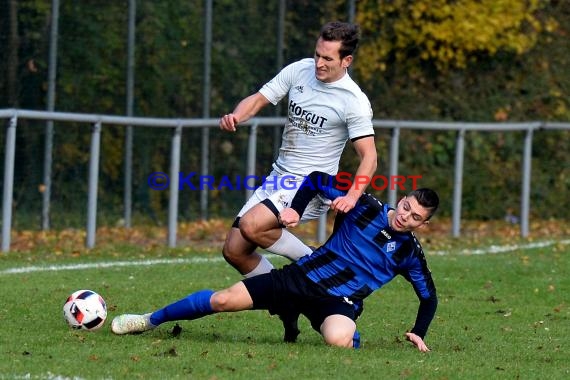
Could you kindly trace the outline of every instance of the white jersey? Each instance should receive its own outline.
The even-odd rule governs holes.
[[[374,135],[372,123],[372,110],[369,100],[347,73],[338,81],[331,83],[325,83],[316,79],[314,58],[307,58],[288,65],[270,81],[263,86],[259,92],[275,105],[288,94],[288,120],[284,129],[278,158],[273,165],[276,170],[303,176],[317,170],[333,175],[337,173],[340,158],[347,140]]]

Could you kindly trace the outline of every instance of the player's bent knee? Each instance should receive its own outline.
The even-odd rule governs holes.
[[[327,317],[324,321],[320,328],[321,333],[325,341],[328,345],[340,347],[353,348],[353,337],[356,329],[356,325],[354,321],[348,317],[340,314],[336,314]]]
[[[257,222],[251,217],[245,216],[240,219],[239,229],[242,235],[248,240],[255,241],[258,236],[259,232],[259,226]]]
[[[217,292],[213,294],[210,300],[210,305],[211,303],[212,308],[215,312],[219,312],[228,311],[231,300],[231,295],[227,290],[223,290]]]
[[[353,335],[341,333],[337,333],[333,334],[328,334],[324,336],[325,343],[332,346],[338,347],[349,348],[353,348]]]
[[[239,264],[240,260],[246,255],[244,244],[245,244],[238,229],[233,227],[232,229],[226,238],[226,240],[222,249],[222,254],[224,258],[228,263],[233,264]]]
[[[237,256],[235,251],[226,243],[223,247],[222,250],[222,254],[225,260],[230,263],[233,263],[236,257]]]

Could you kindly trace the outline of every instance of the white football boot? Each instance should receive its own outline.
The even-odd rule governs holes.
[[[120,315],[114,318],[111,325],[111,329],[113,333],[119,335],[128,334],[132,334],[141,333],[155,328],[156,326],[152,325],[150,321],[150,317],[151,313],[141,315],[133,314],[126,314]]]

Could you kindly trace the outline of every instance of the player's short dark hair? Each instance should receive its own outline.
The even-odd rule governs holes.
[[[407,195],[410,197],[415,197],[419,204],[423,207],[429,210],[429,215],[427,219],[428,220],[431,218],[438,208],[439,204],[439,197],[437,193],[433,190],[428,188],[419,188],[412,191]]]
[[[359,42],[360,29],[358,25],[350,23],[337,21],[333,21],[325,24],[322,28],[319,37],[326,41],[341,41],[341,46],[339,50],[340,59],[353,54],[357,47]]]

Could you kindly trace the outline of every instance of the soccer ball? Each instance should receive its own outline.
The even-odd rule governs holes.
[[[63,317],[71,328],[92,331],[101,328],[105,321],[107,316],[107,310],[105,300],[97,293],[90,290],[78,290],[70,295],[63,306]]]

